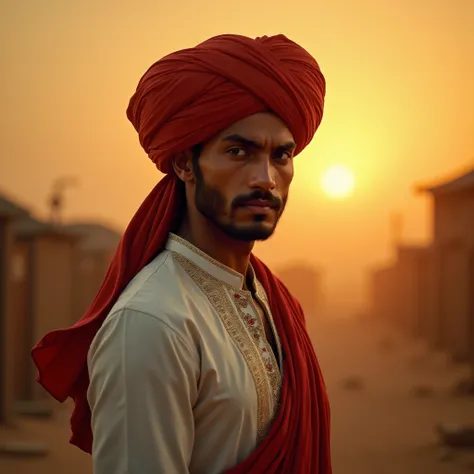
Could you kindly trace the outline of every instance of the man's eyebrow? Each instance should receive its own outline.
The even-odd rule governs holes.
[[[263,146],[257,142],[238,134],[232,134],[223,138],[223,141],[232,143],[245,145],[251,147],[259,149],[263,148]]]
[[[238,134],[232,134],[223,138],[222,141],[228,142],[232,143],[245,145],[253,148],[260,149],[264,148],[261,144],[255,141]],[[297,145],[292,141],[285,144],[277,146],[276,149],[286,151],[295,149]]]
[[[287,151],[288,151],[296,149],[297,146],[295,142],[291,141],[289,142],[287,142],[287,143],[277,147],[278,150]]]

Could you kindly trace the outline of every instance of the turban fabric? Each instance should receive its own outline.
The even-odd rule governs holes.
[[[91,415],[86,395],[88,385],[87,354],[93,338],[116,301],[131,280],[163,249],[170,231],[175,228],[184,196],[172,167],[172,159],[177,154],[205,141],[235,122],[255,113],[271,110],[285,122],[295,138],[298,153],[308,145],[322,120],[325,91],[325,81],[317,63],[309,53],[283,35],[253,39],[237,35],[222,35],[210,39],[192,48],[172,53],[152,65],[141,79],[127,109],[127,115],[138,133],[141,145],[150,158],[165,175],[139,208],[125,232],[99,291],[87,312],[74,326],[49,332],[33,347],[32,356],[38,370],[38,382],[59,402],[71,397],[75,404],[71,420],[71,443],[90,454],[92,449]],[[258,258],[251,254],[251,261],[257,277],[266,290],[284,354],[283,379],[280,408],[267,437],[245,461],[230,470],[227,474],[330,474],[329,407],[324,381],[311,341],[306,331],[302,308],[285,287]]]

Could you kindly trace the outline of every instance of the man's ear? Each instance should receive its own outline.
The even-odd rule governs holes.
[[[175,156],[173,160],[173,167],[176,174],[182,181],[186,183],[195,181],[194,180],[193,166],[192,159],[192,154],[190,150],[188,151],[182,152]]]

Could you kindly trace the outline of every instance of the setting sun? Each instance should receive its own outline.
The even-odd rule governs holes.
[[[332,198],[339,199],[345,198],[351,194],[355,185],[355,180],[353,172],[345,166],[335,165],[329,168],[323,173],[321,185],[323,190],[326,195]]]

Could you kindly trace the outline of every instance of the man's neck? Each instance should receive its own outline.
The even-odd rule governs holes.
[[[192,226],[186,218],[177,233],[177,235],[184,239],[217,261],[246,277],[249,264],[250,255],[254,245],[254,242],[240,242],[227,236],[217,228],[209,226]],[[246,287],[246,278],[244,278],[244,284]]]

